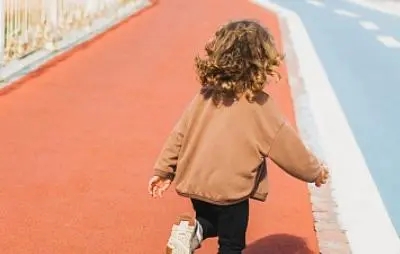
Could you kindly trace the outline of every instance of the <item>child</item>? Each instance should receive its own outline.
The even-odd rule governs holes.
[[[245,238],[248,222],[250,198],[265,201],[267,194],[267,186],[265,158],[269,158],[289,174],[303,181],[314,182],[318,187],[326,183],[328,171],[304,145],[292,127],[286,122],[268,94],[262,90],[270,77],[280,77],[276,70],[282,59],[275,46],[272,35],[257,22],[243,20],[229,23],[219,29],[205,47],[206,55],[204,59],[197,57],[196,62],[197,73],[202,87],[186,110],[168,138],[156,163],[154,175],[149,181],[149,193],[154,197],[161,197],[173,180],[176,184],[176,191],[180,195],[191,199],[197,219],[181,216],[173,227],[167,246],[166,254],[192,254],[205,238],[218,237],[220,254],[240,254],[245,247]]]

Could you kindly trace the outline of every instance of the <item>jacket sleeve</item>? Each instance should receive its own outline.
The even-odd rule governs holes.
[[[176,124],[172,131],[167,138],[166,142],[165,142],[161,151],[156,161],[154,168],[154,175],[173,180],[175,175],[179,155],[182,144],[183,139],[186,133],[188,119],[189,117],[190,107],[188,107],[183,114]]]
[[[268,156],[273,161],[281,168],[289,174],[294,177],[306,182],[314,182],[321,170],[321,164],[317,158],[309,151],[293,128],[287,123],[283,122],[271,144]]]

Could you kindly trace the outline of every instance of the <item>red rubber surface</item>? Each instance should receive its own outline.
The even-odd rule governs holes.
[[[130,20],[89,45],[81,47],[67,58],[54,61],[39,72],[25,79],[17,89],[1,94],[0,103],[0,253],[27,254],[115,253],[150,254],[163,253],[171,224],[178,213],[190,211],[189,202],[170,191],[163,200],[153,200],[147,195],[146,186],[156,156],[167,134],[198,87],[193,70],[193,58],[219,25],[232,18],[256,18],[268,25],[279,40],[278,22],[274,15],[243,0],[203,0],[199,1],[177,0],[163,0],[157,6]],[[267,203],[253,203],[248,238],[249,246],[246,254],[299,254],[318,253],[308,192],[305,184],[291,178],[273,166],[270,170],[271,192]],[[293,121],[293,112],[286,78],[279,85],[271,86],[270,91],[288,117]],[[200,253],[207,254],[216,253],[216,241],[207,241]]]

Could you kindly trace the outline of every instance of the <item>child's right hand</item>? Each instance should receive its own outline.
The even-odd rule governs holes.
[[[327,182],[329,176],[329,172],[327,167],[324,163],[322,166],[322,170],[321,170],[319,175],[318,176],[315,180],[315,186],[320,187]]]
[[[154,198],[158,197],[162,197],[162,194],[170,187],[171,183],[171,179],[165,178],[163,178],[159,176],[154,176],[150,178],[148,185],[148,191],[150,195]]]

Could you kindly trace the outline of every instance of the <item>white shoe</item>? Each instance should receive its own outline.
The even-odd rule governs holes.
[[[182,216],[178,218],[177,223],[174,224],[172,228],[170,237],[168,241],[166,250],[166,254],[192,254],[195,250],[199,248],[202,240],[202,229],[200,224],[196,220],[189,216]]]

